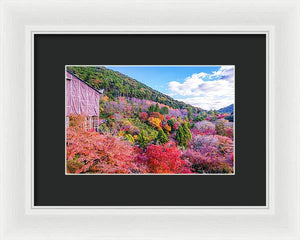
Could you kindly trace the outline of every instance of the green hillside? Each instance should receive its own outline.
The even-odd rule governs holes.
[[[161,103],[169,106],[176,109],[181,109],[192,108],[194,113],[197,113],[203,111],[201,108],[198,108],[185,103],[174,99],[160,92],[155,90],[140,82],[134,79],[119,72],[111,70],[101,66],[97,67],[86,67],[70,66],[66,69],[71,72],[98,90],[103,89],[105,90],[105,94],[112,99],[116,98],[120,96],[129,97],[133,97],[141,99],[146,99]]]

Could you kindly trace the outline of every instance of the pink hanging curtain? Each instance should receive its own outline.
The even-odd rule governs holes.
[[[79,115],[79,114],[89,116],[99,116],[99,105],[100,93],[77,78],[67,72],[66,95],[66,115],[74,114]]]

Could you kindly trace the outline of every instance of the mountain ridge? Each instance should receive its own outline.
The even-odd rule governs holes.
[[[229,105],[225,107],[221,108],[218,110],[217,111],[221,113],[232,113],[234,110],[234,104],[230,104],[232,105]]]

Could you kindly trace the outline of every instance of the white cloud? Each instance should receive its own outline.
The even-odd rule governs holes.
[[[218,109],[229,105],[234,102],[234,66],[223,66],[217,71],[213,72],[210,74],[202,72],[194,74],[191,76],[186,78],[184,82],[182,83],[175,81],[170,82],[169,85],[170,94],[173,96],[177,96],[176,99],[207,110],[212,109]]]
[[[214,71],[212,75],[211,74],[212,79],[214,77],[220,78],[224,80],[228,81],[232,83],[234,82],[234,67],[232,66],[221,66],[221,67],[218,71]]]
[[[186,103],[190,104],[196,107],[199,107],[206,110],[217,109],[215,110],[228,106],[233,103],[232,98],[230,97],[219,99],[219,100],[213,96],[206,96],[204,97],[197,97],[185,98],[183,99],[177,98],[177,100],[182,101]]]

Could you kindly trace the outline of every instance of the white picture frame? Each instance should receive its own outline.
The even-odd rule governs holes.
[[[209,1],[145,0],[85,1],[81,0],[73,1],[16,1],[2,0],[1,5],[1,55],[0,59],[1,93],[1,165],[0,172],[1,180],[0,239],[162,239],[280,239],[300,240],[300,197],[299,130],[298,123],[300,119],[299,78],[299,58],[300,6],[297,0],[284,1],[270,0],[219,0]],[[160,207],[49,207],[33,207],[33,176],[32,172],[33,148],[33,78],[32,37],[34,33],[91,33],[161,33],[242,34],[263,33],[267,35],[267,159],[268,203],[266,207],[200,207],[196,208]]]

